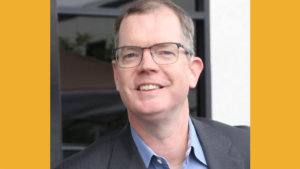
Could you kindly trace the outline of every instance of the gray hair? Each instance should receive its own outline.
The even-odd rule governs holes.
[[[170,0],[137,0],[130,4],[128,8],[116,19],[114,26],[114,39],[115,47],[118,47],[119,39],[119,31],[122,20],[129,15],[134,14],[141,14],[150,12],[158,9],[163,5],[171,9],[177,16],[180,22],[181,26],[184,44],[185,48],[187,49],[191,56],[194,56],[194,24],[192,19],[191,18],[182,8],[175,4]]]

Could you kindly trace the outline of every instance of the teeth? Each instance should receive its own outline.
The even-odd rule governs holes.
[[[139,87],[139,90],[149,90],[158,89],[159,87],[159,86],[151,84],[147,85],[143,85]]]

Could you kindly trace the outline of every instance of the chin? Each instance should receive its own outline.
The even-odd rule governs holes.
[[[135,111],[135,115],[136,114],[144,116],[149,116],[154,115],[161,114],[162,110],[155,109],[151,108],[153,109],[148,109],[142,108],[144,109]]]
[[[163,119],[167,116],[168,116],[166,112],[167,112],[162,109],[158,109],[158,108],[155,109],[151,108],[147,109],[143,108],[144,109],[136,109],[135,111],[131,111],[131,116],[135,116],[133,117],[136,118],[146,120],[151,120],[153,121]],[[130,112],[129,110],[128,114]]]

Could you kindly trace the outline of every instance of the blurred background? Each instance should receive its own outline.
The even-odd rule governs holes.
[[[65,158],[82,150],[98,138],[110,132],[116,131],[127,123],[126,110],[114,85],[111,63],[113,44],[113,24],[115,19],[132,0],[51,0],[51,169],[56,166]],[[196,32],[196,53],[204,62],[204,71],[196,88],[189,91],[190,113],[195,116],[210,118],[232,125],[250,125],[250,0],[244,0],[175,0],[173,1],[187,11],[194,20]]]

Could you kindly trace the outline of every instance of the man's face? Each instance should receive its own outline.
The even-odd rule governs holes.
[[[142,63],[135,68],[119,68],[114,60],[113,63],[114,76],[117,89],[120,93],[122,99],[128,110],[129,116],[144,117],[152,117],[161,115],[165,115],[182,111],[188,106],[188,102],[187,98],[189,87],[195,87],[199,75],[202,69],[202,61],[201,63],[199,73],[195,72],[191,68],[194,58],[192,61],[188,60],[183,48],[179,48],[179,56],[177,62],[169,65],[157,65],[153,60],[149,50],[148,49],[144,50]],[[169,9],[164,7],[160,9],[146,14],[135,14],[127,16],[121,23],[119,34],[119,47],[126,46],[138,46],[143,47],[150,46],[157,43],[168,42],[177,42],[183,44],[182,37],[182,32],[179,20],[175,14]],[[141,90],[141,88],[148,89],[150,90]]]

